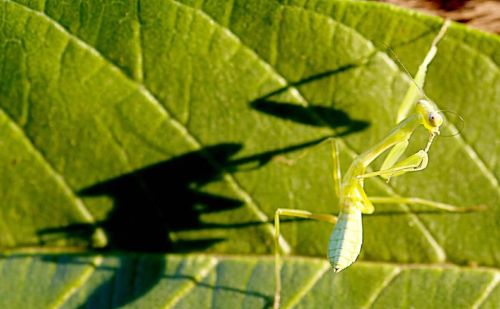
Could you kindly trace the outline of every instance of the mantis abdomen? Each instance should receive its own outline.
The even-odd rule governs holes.
[[[355,207],[352,207],[341,212],[338,217],[338,220],[330,237],[328,252],[328,258],[335,272],[338,272],[344,269],[353,263],[359,255],[362,243],[362,217],[361,210]]]

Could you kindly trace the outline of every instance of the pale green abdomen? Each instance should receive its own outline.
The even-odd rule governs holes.
[[[328,258],[335,272],[340,271],[352,264],[357,258],[360,252],[362,241],[362,218],[361,211],[357,208],[353,208],[339,214],[338,220],[330,237],[328,252]]]

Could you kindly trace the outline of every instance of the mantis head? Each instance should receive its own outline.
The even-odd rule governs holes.
[[[418,113],[422,116],[422,122],[424,126],[431,134],[431,135],[435,135],[440,133],[439,129],[443,122],[443,118],[433,103],[424,99],[420,99],[416,105],[416,109]]]

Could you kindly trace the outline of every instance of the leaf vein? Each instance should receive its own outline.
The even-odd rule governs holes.
[[[168,301],[162,308],[175,308],[178,302],[192,290],[196,287],[197,283],[203,280],[211,271],[215,269],[219,262],[216,258],[211,258],[210,263],[200,270],[196,276],[186,284],[184,288],[180,290],[177,294],[171,297]]]
[[[362,307],[365,308],[372,308],[375,303],[377,300],[382,294],[395,280],[401,273],[401,269],[397,267],[392,271],[382,283],[378,289],[374,291],[374,292],[369,298],[367,303]]]
[[[137,21],[134,27],[134,35],[137,39],[137,55],[136,68],[134,73],[135,77],[138,81],[142,83],[144,78],[144,74],[143,69],[144,71],[143,58],[144,57],[143,50],[143,38],[142,29],[141,10],[140,6],[141,4],[141,0],[137,0],[136,9],[136,17]]]
[[[92,223],[96,222],[94,218],[81,199],[76,196],[74,192],[61,174],[53,167],[49,161],[33,142],[25,133],[19,125],[3,110],[1,112],[3,113],[11,125],[13,130],[17,131],[20,136],[24,139],[27,147],[31,150],[33,155],[39,159],[42,164],[46,167],[51,176],[59,185],[67,196],[72,200],[77,209],[87,222]],[[98,230],[100,240],[104,241],[106,237],[102,230]]]
[[[491,281],[486,287],[483,292],[479,296],[475,303],[470,307],[472,308],[479,308],[484,303],[494,290],[497,286],[500,281],[500,276],[497,272],[493,277]]]
[[[58,308],[62,308],[67,301],[80,289],[84,287],[84,286],[90,279],[97,269],[103,262],[103,256],[96,256],[92,261],[90,267],[82,272],[79,277],[73,285],[68,285],[72,287],[63,293],[56,301],[51,307],[55,309]]]
[[[323,261],[322,265],[323,266],[318,269],[318,271],[311,276],[309,281],[306,282],[301,289],[297,291],[297,292],[291,300],[283,307],[291,308],[297,305],[311,290],[316,284],[330,268],[330,263],[326,262]]]
[[[229,28],[231,21],[232,16],[234,8],[234,4],[235,0],[228,0],[227,3],[225,10],[224,23],[223,21],[224,26],[228,27]]]

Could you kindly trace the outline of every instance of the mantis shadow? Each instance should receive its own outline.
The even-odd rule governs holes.
[[[349,115],[342,110],[328,107],[311,105],[306,107],[288,103],[279,103],[263,100],[258,100],[251,103],[252,108],[264,113],[294,121],[300,123],[319,127],[326,126],[340,130],[335,136],[339,137],[343,136],[366,129],[369,125],[369,122],[362,120],[351,119]]]
[[[279,95],[288,91],[293,88],[298,88],[303,85],[309,84],[334,75],[343,73],[364,65],[372,58],[376,55],[376,51],[368,56],[356,62],[340,66],[337,68],[309,76],[280,88],[269,93],[250,102],[250,107],[256,110],[266,114],[298,123],[318,127],[325,127],[337,130],[336,131],[335,137],[340,137],[366,129],[369,125],[369,122],[364,120],[352,119],[349,114],[339,108],[329,107],[313,104],[309,104],[305,106],[294,103],[273,101],[272,97]]]
[[[95,223],[82,223],[40,230],[38,233],[47,244],[63,237],[70,237],[80,239],[90,239],[97,229],[103,229],[108,237],[108,246],[97,250],[105,251],[114,250],[138,252],[180,252],[201,251],[225,239],[218,237],[197,237],[193,239],[175,239],[170,235],[184,231],[194,231],[202,229],[217,229],[242,228],[267,224],[269,222],[255,221],[246,221],[223,224],[205,222],[200,218],[204,215],[233,210],[243,206],[244,202],[234,197],[211,193],[204,189],[213,182],[221,182],[226,175],[257,169],[262,167],[278,156],[312,146],[321,142],[324,137],[306,142],[239,158],[232,158],[244,147],[237,143],[223,143],[205,147],[140,169],[83,189],[78,194],[83,198],[104,196],[111,197],[114,205],[106,219]]]
[[[229,175],[262,168],[281,155],[315,146],[330,135],[305,142],[241,157],[236,155],[244,148],[242,143],[221,143],[204,147],[198,150],[188,152],[93,185],[79,191],[78,195],[83,198],[102,197],[110,197],[113,201],[113,208],[105,219],[94,223],[82,223],[40,230],[38,234],[48,242],[55,240],[57,236],[90,239],[98,229],[104,230],[109,239],[106,247],[93,250],[101,253],[123,252],[148,253],[181,252],[202,251],[224,240],[222,237],[200,236],[189,239],[181,239],[171,236],[177,233],[210,229],[239,228],[269,224],[261,221],[244,221],[228,223],[210,223],[203,220],[204,215],[235,210],[244,206],[244,201],[229,195],[208,191],[208,186],[222,181]],[[272,297],[260,293],[228,286],[212,285],[202,282],[197,278],[189,275],[165,274],[170,266],[167,260],[159,256],[148,260],[148,265],[140,276],[135,272],[139,267],[141,256],[126,255],[115,258],[115,267],[99,265],[95,266],[96,271],[109,271],[107,278],[98,284],[81,308],[106,306],[114,309],[128,304],[144,295],[163,279],[174,280],[184,280],[205,288],[221,290],[262,298],[266,308],[272,305]],[[368,122],[351,118],[347,113],[339,109],[317,106],[303,107],[286,103],[277,103],[269,100],[271,96],[281,93],[291,87],[307,83],[352,69],[357,65],[353,64],[306,78],[249,103],[251,107],[260,112],[284,119],[311,126],[340,129],[335,136],[342,136],[368,128]],[[111,300],[110,296],[118,283],[123,281],[127,282],[128,289]],[[83,263],[70,257],[66,263]],[[141,280],[138,287],[134,280]],[[56,263],[65,263],[58,259]],[[200,235],[211,235],[209,232]],[[292,219],[284,221],[296,221]]]
[[[302,143],[265,151],[244,157],[236,157],[243,148],[243,143],[220,143],[182,154],[165,161],[156,163],[80,190],[78,194],[81,198],[110,197],[113,201],[113,207],[106,219],[93,223],[81,223],[41,230],[37,232],[46,243],[55,242],[60,235],[86,240],[91,239],[98,228],[104,230],[108,239],[107,246],[100,250],[116,250],[138,252],[178,252],[201,251],[225,239],[218,237],[198,236],[181,240],[176,236],[181,232],[195,231],[205,229],[241,228],[268,223],[260,222],[208,223],[201,219],[205,215],[234,210],[243,206],[244,202],[234,195],[229,195],[231,190],[223,190],[224,194],[206,189],[215,183],[219,188],[227,175],[261,168],[279,156],[315,145],[324,140],[326,136]],[[365,64],[375,53],[359,61],[311,76],[283,87],[251,102],[250,106],[261,112],[310,126],[324,126],[337,129],[335,136],[342,136],[368,128],[368,122],[351,118],[347,113],[339,109],[317,106],[304,107],[286,103],[269,102],[269,98],[295,87],[348,71]],[[199,233],[196,235],[210,235],[210,233]]]
[[[63,227],[42,230],[38,233],[43,237],[48,235],[62,233],[66,236],[88,239],[99,228],[104,230],[108,238],[108,244],[105,250],[117,250],[149,252],[183,251],[186,246],[193,250],[205,248],[221,240],[219,239],[198,239],[177,243],[177,248],[169,237],[170,232],[186,229],[192,229],[201,226],[199,216],[204,213],[210,213],[233,209],[242,206],[242,202],[234,198],[202,192],[199,188],[221,177],[221,171],[217,169],[216,165],[210,163],[205,157],[210,156],[219,162],[224,163],[235,153],[241,149],[242,145],[229,143],[206,147],[202,150],[190,152],[160,163],[154,164],[86,188],[78,192],[79,196],[86,197],[109,196],[115,201],[112,210],[105,220],[91,224],[74,224]]]

